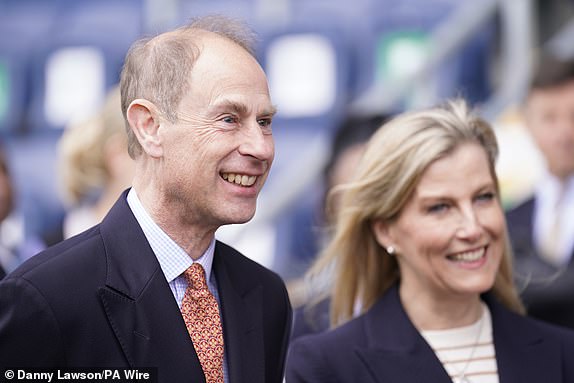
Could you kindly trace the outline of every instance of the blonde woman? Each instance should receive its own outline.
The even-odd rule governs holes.
[[[287,365],[286,382],[503,382],[574,382],[574,366],[570,361],[574,351],[574,333],[524,317],[522,305],[513,286],[511,256],[495,170],[495,161],[498,149],[494,133],[487,123],[469,112],[464,102],[457,99],[443,107],[404,114],[386,124],[373,136],[359,165],[355,180],[339,188],[342,200],[333,238],[308,275],[311,282],[324,282],[332,275],[331,283],[311,283],[316,299],[330,298],[332,331],[300,338],[292,344]]]

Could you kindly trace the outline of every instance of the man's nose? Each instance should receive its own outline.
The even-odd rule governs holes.
[[[274,142],[272,134],[264,132],[262,128],[256,120],[247,126],[243,126],[243,134],[241,138],[242,141],[239,146],[239,150],[240,154],[253,157],[263,161],[269,161],[273,159],[274,153]]]

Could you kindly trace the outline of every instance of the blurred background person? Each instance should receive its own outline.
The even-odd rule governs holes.
[[[550,55],[544,55],[539,62],[523,107],[523,113],[526,128],[543,157],[545,165],[545,171],[537,183],[533,195],[517,206],[508,211],[509,232],[517,260],[517,281],[529,314],[542,319],[574,328],[574,119],[574,60],[559,59]]]
[[[4,276],[6,272],[10,272],[22,262],[41,250],[45,247],[41,239],[36,237],[26,236],[23,225],[23,219],[16,207],[16,196],[4,147],[0,143],[0,279]]]
[[[134,169],[134,162],[129,156],[127,149],[127,138],[125,132],[125,124],[121,110],[119,87],[115,87],[109,93],[102,109],[91,117],[71,125],[65,130],[59,143],[59,168],[65,199],[68,204],[68,210],[63,223],[63,235],[64,239],[79,233],[101,221],[121,193],[131,185]]]
[[[16,263],[17,256],[8,248],[11,246],[5,246],[4,232],[4,228],[7,224],[6,219],[10,214],[13,208],[13,194],[12,184],[9,173],[8,166],[3,148],[0,147],[0,222],[2,222],[0,229],[0,237],[1,241],[0,252],[0,279],[5,276],[6,272],[3,266],[6,265],[9,267]]]
[[[13,207],[13,194],[12,185],[8,171],[8,167],[3,149],[0,147],[0,222],[5,222]],[[1,224],[0,233],[2,240],[2,245],[0,248],[0,280],[5,276],[6,272],[3,266],[6,264],[10,266],[16,261],[13,253],[3,245],[4,241],[3,228],[5,224]]]
[[[338,188],[342,195],[334,236],[310,272],[311,281],[326,272],[333,275],[332,283],[315,285],[317,298],[331,298],[331,323],[334,330],[299,338],[293,342],[289,352],[286,382],[443,382],[537,382],[548,380],[555,382],[572,382],[574,377],[571,355],[574,350],[574,332],[522,316],[523,308],[513,283],[511,255],[495,169],[498,146],[493,130],[486,122],[470,113],[463,101],[459,100],[442,107],[404,114],[384,125],[370,141],[353,181]]]
[[[329,227],[333,224],[340,202],[337,195],[332,198],[328,198],[329,192],[336,186],[350,181],[353,177],[360,159],[371,136],[383,123],[389,119],[388,115],[356,116],[349,115],[336,130],[331,143],[330,154],[322,174],[323,189],[320,200],[312,209],[305,205],[300,208],[299,218],[292,223],[298,227],[294,231],[292,243],[294,259],[283,260],[288,265],[298,267],[296,271],[287,274],[287,286],[292,304],[295,309],[294,327],[291,335],[293,339],[307,333],[319,331],[328,328],[328,302],[323,303],[320,307],[314,307],[307,310],[305,306],[305,282],[303,276],[305,272],[315,259],[317,254],[327,241],[329,233]]]
[[[325,167],[323,175],[325,186],[320,214],[322,215],[321,223],[324,227],[333,224],[336,216],[339,210],[340,201],[336,193],[332,198],[328,198],[329,192],[336,186],[349,182],[354,178],[357,167],[366,147],[368,141],[377,129],[390,118],[388,115],[371,115],[367,116],[350,116],[343,121],[336,131],[332,140],[330,156]],[[324,245],[324,237],[321,245]]]
[[[348,181],[352,178],[367,141],[387,117],[377,115],[375,116],[349,116],[339,125],[335,131],[330,144],[329,155],[321,175],[321,192],[312,205],[304,204],[296,208],[292,222],[292,239],[288,241],[291,246],[288,259],[283,260],[282,264],[277,266],[286,280],[298,280],[304,273],[313,261],[317,253],[324,243],[326,239],[327,232],[326,228],[332,223],[332,219],[336,214],[339,201],[335,198],[328,201],[327,196],[328,192],[335,186]],[[297,307],[299,300],[293,288],[292,304]]]

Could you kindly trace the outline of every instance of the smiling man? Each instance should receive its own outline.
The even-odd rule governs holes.
[[[251,45],[252,33],[242,24],[222,17],[207,17],[195,21],[189,25],[134,44],[128,53],[121,76],[122,108],[127,121],[128,150],[136,165],[133,187],[122,195],[101,224],[36,256],[5,279],[0,286],[0,367],[20,366],[63,367],[156,367],[160,382],[281,382],[291,319],[291,309],[284,285],[280,278],[214,238],[215,231],[222,225],[248,222],[255,213],[257,197],[268,175],[274,156],[271,122],[276,109],[271,103],[266,76],[254,57]]]

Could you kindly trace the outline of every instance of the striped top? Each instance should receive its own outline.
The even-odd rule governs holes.
[[[492,325],[490,312],[487,306],[483,303],[483,313],[480,319],[472,325],[445,330],[420,331],[423,337],[431,347],[454,383],[498,383],[499,381],[492,332]]]

